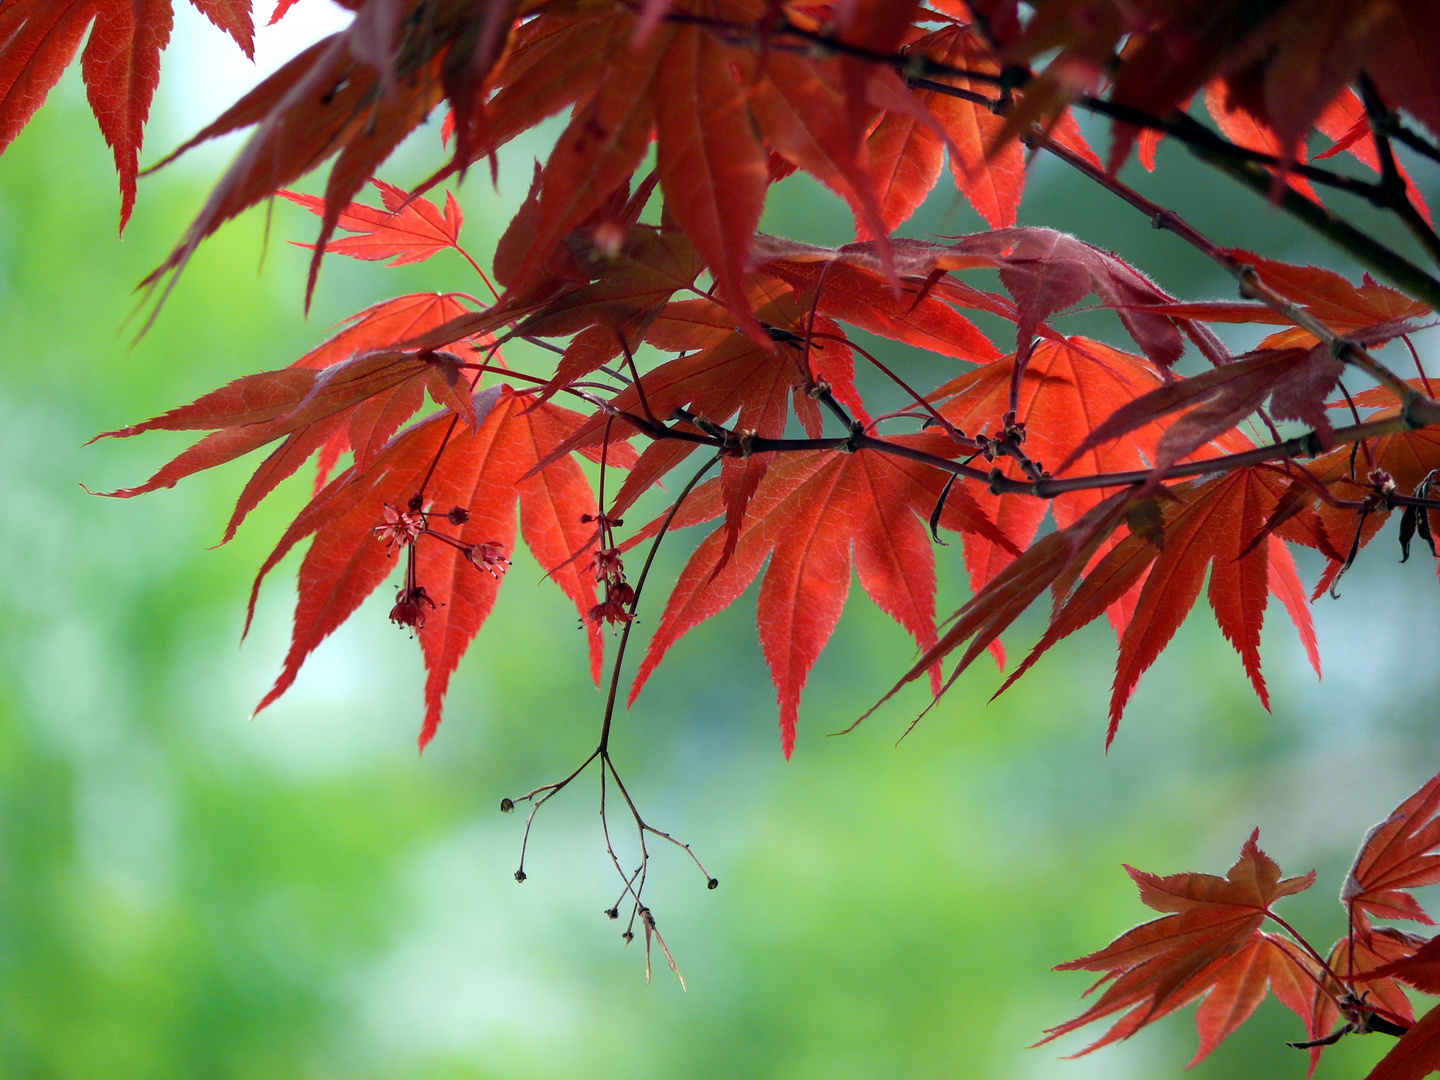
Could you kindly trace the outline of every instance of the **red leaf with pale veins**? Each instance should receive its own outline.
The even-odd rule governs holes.
[[[82,58],[82,70],[88,98],[106,141],[113,151],[122,194],[120,225],[122,232],[134,205],[139,152],[150,107],[160,77],[160,54],[168,43],[173,17],[170,0],[114,0],[96,5],[96,19]]]
[[[1145,904],[1168,915],[1132,929],[1101,950],[1060,966],[1056,969],[1106,972],[1099,985],[1112,984],[1082,1016],[1048,1030],[1043,1043],[1122,1010],[1131,1010],[1103,1038],[1079,1052],[1083,1054],[1124,1037],[1208,991],[1212,996],[1196,1015],[1202,1043],[1195,1061],[1199,1061],[1251,1013],[1270,982],[1287,1007],[1304,1006],[1296,991],[1307,982],[1310,967],[1290,941],[1259,932],[1273,902],[1310,887],[1315,873],[1282,880],[1279,868],[1258,846],[1258,828],[1242,848],[1241,856],[1223,878],[1197,872],[1160,877],[1127,867]]]
[[[72,60],[95,13],[94,0],[71,0],[67,3],[44,0],[18,0],[0,9],[0,42],[5,43],[0,59],[0,151],[9,146],[39,108]]]
[[[938,179],[944,162],[944,142],[930,127],[914,117],[898,113],[886,113],[867,140],[866,147],[876,185],[880,217],[888,234],[909,219],[924,201]]]
[[[713,272],[720,295],[748,333],[760,333],[749,314],[744,272],[750,240],[760,219],[768,183],[765,151],[755,131],[743,88],[732,74],[731,50],[697,27],[679,27],[656,80],[657,164],[666,207],[700,252]]]
[[[605,74],[594,97],[577,109],[542,171],[537,209],[537,224],[527,253],[517,269],[510,288],[523,292],[537,277],[544,262],[559,241],[598,207],[635,172],[649,144],[654,120],[654,86],[675,30],[669,26],[662,27],[642,46],[632,53],[628,29],[634,23],[623,19],[617,23]]]
[[[1077,453],[1076,441],[1112,410],[1162,384],[1144,360],[1082,337],[1057,342],[1043,341],[1035,347],[1020,386],[1019,419],[1026,424],[1025,452],[1048,469],[1061,460],[1068,462],[1057,474],[1084,475],[1142,469],[1154,460],[1156,444],[1164,430],[1156,423],[1131,432],[1123,440]],[[998,436],[1002,417],[1008,410],[1014,356],[948,382],[930,396],[947,399],[940,407],[943,415],[967,434],[985,431]],[[1047,509],[1039,500],[1019,495],[991,495],[987,491],[976,496],[1014,543],[1023,547],[1032,540]],[[964,554],[973,590],[980,591],[1009,561],[1002,551],[980,540],[967,542]],[[1067,527],[1105,497],[1099,490],[1071,492],[1051,501],[1060,527]],[[1011,478],[1022,477],[1017,463],[1007,458],[995,463]]]
[[[1412,935],[1404,935],[1390,928],[1381,928],[1368,935],[1362,935],[1356,940],[1371,943],[1378,939],[1400,935],[1404,947],[1397,950],[1399,959],[1381,956],[1386,962],[1375,968],[1356,967],[1371,980],[1389,978],[1402,982],[1428,994],[1440,994],[1440,938],[1419,939]]]
[[[726,556],[726,529],[718,529],[699,546],[681,575],[630,692],[631,703],[672,644],[692,628],[725,608],[742,594],[768,556],[773,556],[760,590],[757,614],[761,643],[779,695],[782,748],[787,759],[793,750],[800,697],[810,670],[838,622],[849,588],[852,556],[863,586],[875,602],[909,631],[923,650],[934,645],[934,562],[924,524],[944,485],[945,474],[926,466],[887,454],[862,450],[852,454],[829,451],[787,453],[770,467],[744,515],[731,557]],[[1006,542],[959,483],[950,492],[942,525],[987,534],[996,543]],[[676,516],[674,527],[699,523],[724,512],[726,501],[720,486],[714,481],[692,494]],[[897,437],[895,442],[933,452],[954,452],[954,443],[940,435]],[[932,687],[938,691],[939,671],[931,670]],[[653,532],[654,524],[630,544]]]
[[[1414,920],[1430,926],[1433,922],[1409,891],[1415,888],[1440,882],[1440,810],[1440,775],[1435,776],[1399,806],[1392,814],[1367,833],[1341,891],[1341,900],[1348,905],[1352,925],[1362,930],[1368,929],[1370,917]]]
[[[206,17],[215,26],[231,36],[247,57],[253,60],[254,28],[250,0],[191,0],[192,5]],[[287,5],[281,3],[271,20],[272,24],[283,12],[282,8]]]
[[[765,56],[760,78],[749,82],[750,107],[770,146],[784,158],[808,172],[849,202],[860,232],[876,238],[882,264],[888,257],[888,244],[865,148],[847,121],[846,99],[835,60],[817,63],[783,52],[771,52]]]
[[[244,377],[190,404],[140,424],[106,433],[96,438],[132,436],[148,430],[218,429],[171,461],[141,486],[104,493],[113,497],[128,498],[173,485],[185,476],[223,464],[281,438],[285,440],[259,467],[242,494],[221,541],[228,542],[249,510],[348,422],[347,415],[380,396],[404,395],[408,383],[416,382],[430,389],[437,402],[458,409],[473,420],[474,412],[453,396],[454,377],[432,380],[434,370],[448,367],[455,372],[454,359],[442,354],[371,353],[322,370],[294,367]],[[419,396],[412,393],[405,399],[419,406]]]
[[[364,352],[393,347],[469,313],[461,293],[420,293],[402,296],[376,304],[347,319],[339,332],[295,362],[294,367],[325,368]]]
[[[1306,1019],[1308,999],[1314,983],[1305,973],[1313,969],[1313,964],[1287,939],[1257,931],[1243,948],[1228,959],[1215,971],[1213,984],[1196,1012],[1196,1023],[1200,1036],[1200,1046],[1187,1068],[1199,1063],[1253,1014],[1271,988],[1283,1004],[1302,1019]]]
[[[1208,568],[1210,573],[1209,601],[1223,633],[1237,651],[1263,705],[1268,701],[1257,649],[1269,591],[1282,597],[1318,675],[1319,660],[1311,618],[1292,559],[1278,538],[1269,536],[1250,547],[1285,490],[1284,476],[1264,468],[1238,470],[1209,482],[1183,486],[1157,507],[1164,546],[1158,549],[1149,532],[1133,531],[1099,559],[1072,594],[1061,599],[1041,640],[1001,688],[1002,693],[1057,642],[1090,622],[1141,587],[1123,622],[1107,746],[1114,737],[1124,706],[1144,670],[1158,657],[1197,599]]]
[[[908,281],[899,298],[884,278],[842,261],[796,261],[777,259],[764,262],[761,268],[800,288],[819,288],[818,309],[836,319],[875,334],[969,362],[982,363],[997,359],[1001,353],[977,327],[953,308],[951,302],[973,307],[972,292],[993,312],[1014,320],[1014,310],[1001,297],[948,287],[953,280],[948,278],[923,292],[911,288]]]
[[[1142,673],[1152,664],[1180,626],[1198,595],[1210,567],[1209,601],[1223,633],[1239,653],[1247,673],[1262,703],[1268,708],[1268,696],[1260,669],[1259,639],[1269,588],[1268,545],[1282,543],[1271,536],[1240,558],[1240,554],[1262,528],[1284,491],[1284,478],[1266,469],[1239,469],[1211,481],[1176,490],[1180,503],[1165,512],[1165,543],[1147,577],[1133,617],[1122,636],[1111,708],[1107,746],[1116,730],[1125,706]]]
[[[986,106],[953,96],[930,92],[920,95],[952,140],[950,168],[957,185],[980,215],[994,230],[1015,225],[1025,181],[1025,149],[1016,141],[997,146],[998,137],[1005,126],[1005,119]],[[999,75],[1000,65],[971,29],[959,26],[947,26],[924,37],[912,48],[935,61],[966,70]],[[960,89],[995,96],[994,84],[954,78],[950,83]]]
[[[337,217],[336,227],[356,235],[328,242],[325,251],[368,261],[393,260],[387,265],[396,266],[421,262],[446,249],[459,248],[458,233],[463,223],[463,216],[452,194],[447,192],[443,217],[437,205],[422,197],[412,197],[402,189],[374,178],[369,181],[381,194],[386,210],[351,202]],[[317,197],[281,189],[278,194],[320,216],[324,216],[325,202]],[[315,245],[299,244],[312,250]]]

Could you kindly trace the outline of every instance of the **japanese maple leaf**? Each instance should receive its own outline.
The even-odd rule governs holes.
[[[996,145],[1006,120],[989,107],[966,99],[931,91],[921,95],[923,102],[936,116],[951,140],[950,169],[958,186],[976,210],[994,230],[1014,226],[1025,183],[1024,150],[1017,141]],[[934,61],[981,74],[999,75],[1000,63],[969,27],[954,25],[940,28],[913,44],[909,51],[922,54]],[[991,98],[999,96],[993,84],[962,79],[948,80],[952,86]]]
[[[120,226],[122,232],[135,202],[138,159],[150,107],[159,80],[160,55],[168,43],[173,21],[171,0],[14,0],[0,9],[0,151],[4,150],[25,126],[73,59],[88,28],[92,29],[82,57],[82,74],[89,102],[106,141],[113,151],[122,196]],[[253,58],[253,29],[249,0],[192,0],[194,6],[235,40],[247,57]]]
[[[402,296],[372,306],[351,317],[339,332],[294,362],[292,366],[322,369],[364,352],[392,348],[470,311],[462,301],[472,299],[462,294],[443,294],[427,293]],[[348,428],[338,428],[323,444],[318,454],[315,487],[316,492],[323,488],[341,455],[354,448]],[[475,349],[468,342],[450,342],[446,351],[467,361],[475,359]],[[394,432],[384,431],[381,442]]]
[[[365,469],[353,466],[333,479],[297,517],[257,575],[251,598],[251,613],[263,578],[296,543],[314,536],[301,567],[293,637],[281,674],[255,711],[264,710],[289,688],[307,656],[396,569],[391,553],[377,538],[386,507],[404,507],[420,492],[430,510],[430,528],[449,539],[423,533],[415,538],[415,579],[433,605],[414,626],[426,662],[425,719],[419,740],[422,749],[436,733],[450,676],[493,606],[502,579],[476,563],[501,564],[514,547],[516,504],[520,510],[520,530],[531,550],[583,616],[594,603],[595,578],[576,556],[594,537],[594,528],[583,520],[597,510],[589,483],[573,459],[565,458],[532,475],[526,475],[583,418],[548,402],[537,406],[501,387],[475,395],[479,427],[454,426],[444,413],[425,419],[392,439]],[[599,679],[604,642],[593,632],[589,637],[592,674]],[[442,524],[454,507],[464,512],[460,525]],[[475,557],[476,546],[485,549],[486,560]]]
[[[444,215],[432,202],[372,177],[370,182],[381,194],[385,210],[351,202],[336,219],[337,227],[355,235],[331,241],[325,246],[327,251],[369,261],[391,259],[390,267],[421,262],[446,249],[459,249],[458,234],[463,222],[463,216],[452,193],[447,192]],[[325,211],[324,199],[281,189],[277,194],[323,217]],[[312,249],[314,245],[298,244]]]
[[[862,423],[867,417],[853,380],[853,360],[837,325],[821,315],[815,319],[815,329],[827,335],[822,348],[802,349],[809,311],[787,286],[770,281],[767,302],[756,306],[758,318],[781,333],[785,343],[762,346],[737,330],[720,337],[713,345],[667,362],[644,374],[637,386],[626,387],[611,403],[617,413],[661,420],[684,408],[704,422],[723,424],[733,417],[735,430],[773,439],[783,436],[793,396],[800,418],[818,426],[820,415],[806,393],[820,379],[827,383],[838,400],[849,406]],[[726,496],[728,541],[732,548],[746,507],[774,457],[770,452],[725,457],[721,480]],[[675,440],[658,440],[645,450],[617,497],[612,512],[619,512],[693,452],[696,444]],[[597,414],[574,437],[574,446],[597,444],[612,427],[628,436],[636,430],[628,423]],[[686,431],[700,430],[687,423]]]
[[[1143,469],[1152,461],[1164,429],[1156,422],[1128,433],[1125,440],[1077,451],[1081,436],[1114,410],[1163,384],[1145,360],[1089,339],[1077,337],[1036,344],[1020,383],[1017,419],[1025,424],[1024,453],[1045,468],[1056,468],[1057,475],[1087,475]],[[931,394],[945,417],[967,434],[988,432],[991,437],[1002,435],[1002,419],[1009,410],[1015,359],[1013,355],[946,383]],[[1047,511],[1046,503],[1027,496],[984,493],[976,496],[1015,544],[1024,547],[1033,539]],[[966,543],[965,559],[973,589],[982,589],[1009,561],[1003,551],[977,539]],[[1050,502],[1058,524],[1066,528],[1106,496],[1100,489],[1067,493]],[[1012,459],[997,459],[996,466],[1014,479],[1024,475]]]
[[[1306,163],[1306,154],[1303,144],[1285,146],[1278,135],[1262,120],[1243,107],[1228,100],[1228,92],[1219,82],[1213,81],[1204,88],[1204,99],[1207,110],[1223,134],[1238,146],[1270,155],[1289,165]],[[1290,187],[1318,203],[1319,198],[1307,179],[1290,173],[1284,178]]]
[[[1341,900],[1347,905],[1352,925],[1362,931],[1368,930],[1370,917],[1414,920],[1432,926],[1433,922],[1409,890],[1440,881],[1440,816],[1440,775],[1435,776],[1367,833],[1341,891]]]
[[[475,424],[476,416],[468,386],[453,354],[383,351],[364,354],[320,370],[298,366],[243,377],[193,403],[141,423],[96,437],[129,437],[145,431],[213,429],[212,433],[168,463],[142,485],[105,494],[126,499],[174,484],[185,476],[226,463],[277,440],[283,440],[259,466],[241,494],[221,542],[229,541],[250,509],[343,429],[363,468],[400,425],[421,407],[426,391],[436,403]]]
[[[956,310],[956,306],[975,308],[1016,321],[1014,306],[1002,297],[974,289],[948,276],[916,286],[906,279],[898,296],[877,260],[870,265],[835,251],[759,235],[752,247],[752,260],[765,272],[772,273],[795,286],[818,293],[817,309],[839,320],[875,334],[969,362],[985,362],[999,358],[1000,352],[976,325]],[[897,268],[904,275],[903,257],[908,249],[903,240],[891,240]]]
[[[1160,508],[1159,530],[1133,531],[1101,558],[1078,587],[1053,614],[1050,627],[1023,664],[1010,676],[1005,689],[1054,643],[1095,619],[1144,581],[1122,631],[1106,746],[1113,740],[1125,706],[1140,677],[1173,637],[1198,597],[1209,570],[1208,598],[1222,632],[1235,648],[1262,703],[1268,708],[1268,694],[1260,667],[1259,640],[1269,592],[1281,598],[1297,628],[1318,675],[1319,661],[1312,621],[1293,562],[1282,541],[1269,535],[1254,543],[1287,487],[1283,475],[1266,468],[1236,469],[1213,480],[1176,488]]]
[[[1162,877],[1125,867],[1139,888],[1142,902],[1166,915],[1130,930],[1099,951],[1058,966],[1057,970],[1085,970],[1105,973],[1098,986],[1110,983],[1098,1001],[1076,1019],[1047,1030],[1043,1043],[1115,1013],[1130,1009],[1105,1036],[1079,1053],[1087,1053],[1107,1043],[1128,1037],[1141,1027],[1207,992],[1211,995],[1196,1017],[1201,1036],[1200,1060],[1243,1021],[1263,997],[1267,981],[1286,1005],[1304,1015],[1303,987],[1310,984],[1311,965],[1291,941],[1259,932],[1275,901],[1310,887],[1315,872],[1282,880],[1278,865],[1259,848],[1257,828],[1224,878],[1202,873],[1185,873]]]
[[[1352,90],[1345,88],[1315,120],[1315,128],[1334,141],[1330,148],[1316,155],[1317,160],[1330,157],[1343,151],[1347,151],[1377,174],[1382,171],[1378,150],[1364,105]],[[1394,164],[1405,185],[1407,195],[1415,208],[1427,223],[1433,223],[1428,205],[1403,162],[1395,159]]]
[[[631,703],[672,644],[692,628],[726,608],[744,592],[769,556],[770,564],[760,588],[757,615],[761,644],[779,696],[782,749],[787,759],[793,751],[801,695],[810,670],[834,630],[848,594],[853,559],[863,587],[877,604],[906,628],[924,650],[934,645],[934,562],[923,519],[929,516],[945,486],[946,474],[928,466],[884,453],[863,449],[854,453],[823,451],[789,453],[772,464],[745,511],[731,557],[726,558],[726,529],[717,529],[697,549],[682,572],[630,692]],[[982,535],[999,545],[1009,545],[961,484],[952,487],[940,520],[946,527]],[[673,524],[677,527],[707,521],[725,511],[727,499],[721,483],[712,481],[683,503]],[[944,435],[896,436],[897,444],[934,453],[953,454],[956,445]],[[932,688],[938,690],[939,670],[932,670]]]

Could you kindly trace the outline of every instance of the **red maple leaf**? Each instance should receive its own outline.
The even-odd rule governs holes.
[[[1367,832],[1340,894],[1348,907],[1352,926],[1361,931],[1369,930],[1369,917],[1415,920],[1430,926],[1433,922],[1409,890],[1440,881],[1440,804],[1440,775],[1435,776],[1399,806],[1390,816]]]
[[[453,195],[447,191],[444,214],[431,202],[373,177],[370,182],[381,194],[385,211],[352,202],[337,216],[336,227],[356,235],[327,242],[326,251],[369,261],[391,259],[390,267],[423,261],[446,249],[459,249],[458,234],[463,222],[463,216]],[[318,215],[324,216],[325,200],[315,197],[282,189],[278,194]],[[296,244],[311,249],[316,245]]]
[[[386,507],[403,507],[422,494],[431,530],[413,537],[414,572],[401,594],[418,584],[427,605],[418,620],[406,620],[419,638],[427,669],[422,749],[435,734],[450,676],[492,607],[501,582],[497,573],[485,573],[514,550],[515,508],[519,502],[522,535],[538,560],[583,615],[594,605],[595,578],[576,557],[593,539],[594,494],[576,462],[566,457],[531,475],[533,469],[583,418],[548,402],[532,407],[529,400],[497,386],[475,396],[479,427],[458,426],[442,412],[398,434],[364,469],[353,466],[334,478],[295,519],[257,575],[250,601],[251,613],[263,578],[296,543],[314,536],[301,567],[293,638],[281,674],[255,711],[264,709],[289,689],[307,656],[395,571],[394,546],[381,543]],[[604,641],[589,634],[592,673],[598,681]],[[456,509],[462,512],[453,530],[441,523]]]
[[[13,0],[0,11],[0,151],[4,150],[29,121],[72,60],[88,27],[92,30],[82,57],[82,73],[88,100],[106,141],[113,151],[122,197],[120,224],[122,232],[135,202],[139,150],[143,142],[144,128],[160,74],[160,55],[168,43],[174,17],[170,0]],[[193,0],[195,7],[236,41],[247,57],[253,57],[253,31],[249,0]]]
[[[1126,867],[1146,905],[1168,914],[1130,930],[1099,951],[1058,966],[1057,970],[1086,970],[1106,973],[1095,988],[1110,983],[1099,999],[1078,1018],[1047,1030],[1043,1043],[1115,1013],[1130,1009],[1104,1037],[1079,1052],[1083,1054],[1117,1040],[1127,1038],[1141,1027],[1208,992],[1211,996],[1196,1016],[1202,1043],[1193,1066],[1242,1022],[1263,998],[1267,981],[1285,1004],[1304,1016],[1303,986],[1313,985],[1314,966],[1292,941],[1259,931],[1275,901],[1310,887],[1315,872],[1282,880],[1278,865],[1258,848],[1257,828],[1224,878],[1195,872],[1161,877]]]
[[[811,668],[834,630],[848,595],[852,558],[866,592],[926,649],[934,645],[934,561],[923,521],[938,503],[947,475],[929,466],[870,450],[854,452],[818,451],[788,454],[771,465],[744,514],[729,557],[726,529],[717,529],[698,548],[682,572],[632,687],[631,703],[672,644],[699,623],[725,609],[745,591],[769,556],[771,561],[760,590],[757,613],[761,643],[779,695],[782,748],[787,759],[793,750],[801,694]],[[980,509],[964,486],[956,484],[950,491],[939,521],[948,528],[978,534],[1014,553],[1016,549]],[[726,510],[724,483],[714,481],[692,494],[675,517],[675,527],[707,521]],[[954,455],[955,444],[942,434],[895,437],[896,444],[941,455]],[[939,690],[939,669],[931,670],[932,688]],[[630,544],[654,531],[654,524]]]
[[[227,543],[250,510],[327,442],[344,431],[349,445],[356,449],[362,468],[385,441],[423,404],[424,393],[473,424],[477,421],[467,382],[462,380],[458,359],[450,353],[371,352],[320,370],[297,366],[243,377],[187,406],[135,425],[95,437],[130,437],[151,430],[216,430],[163,467],[142,485],[105,494],[124,499],[173,485],[185,476],[223,464],[277,440],[284,440],[260,465],[242,493],[221,541]]]

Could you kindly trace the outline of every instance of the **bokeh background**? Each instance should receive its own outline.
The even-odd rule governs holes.
[[[911,643],[858,590],[806,693],[795,760],[780,759],[773,694],[755,638],[753,594],[684,640],[616,732],[615,755],[649,820],[690,842],[722,885],[713,893],[680,851],[657,849],[648,897],[690,986],[685,994],[661,963],[646,986],[642,951],[601,914],[618,891],[600,836],[593,776],[550,802],[536,822],[523,886],[513,880],[523,821],[497,813],[498,800],[566,774],[593,746],[602,701],[587,680],[574,610],[519,557],[493,618],[459,670],[439,738],[417,758],[422,672],[415,643],[386,621],[385,589],[316,654],[284,700],[252,720],[288,643],[294,556],[268,582],[250,638],[237,650],[249,577],[306,495],[307,478],[287,484],[225,548],[211,549],[247,472],[244,462],[130,503],[85,494],[135,483],[186,444],[182,435],[82,446],[92,436],[181,404],[239,374],[289,363],[352,311],[405,290],[480,287],[453,255],[407,270],[329,262],[307,322],[300,305],[312,218],[286,203],[245,216],[204,245],[150,333],[135,345],[132,288],[178,237],[236,144],[210,148],[147,181],[122,242],[110,161],[73,71],[0,163],[0,506],[0,1077],[226,1078],[817,1077],[1149,1077],[1178,1075],[1196,1047],[1189,1011],[1080,1061],[1059,1061],[1088,1038],[1027,1050],[1044,1029],[1077,1013],[1087,977],[1048,971],[1148,917],[1121,867],[1224,872],[1252,827],[1288,873],[1319,869],[1320,885],[1287,904],[1293,921],[1323,949],[1343,928],[1335,893],[1362,832],[1438,768],[1437,581],[1428,555],[1399,567],[1392,531],[1367,551],[1335,600],[1314,606],[1326,672],[1318,685],[1282,612],[1271,611],[1262,649],[1275,710],[1264,713],[1203,604],[1138,689],[1112,751],[1102,752],[1115,640],[1103,622],[1063,644],[997,703],[994,665],[980,664],[897,746],[922,699],[906,695],[846,738],[826,738],[869,706],[913,656]],[[1079,179],[1038,161],[1021,221],[1059,225],[1118,252],[1186,299],[1231,295],[1231,288],[1178,242]],[[215,30],[184,6],[149,133],[150,161],[207,122],[257,74]],[[1331,258],[1285,219],[1165,146],[1158,177],[1129,176],[1221,240],[1297,261]],[[1273,1001],[1191,1076],[1303,1076],[1299,1023]],[[460,188],[467,246],[483,257],[520,197],[543,138],[510,148],[496,193],[480,168]],[[840,204],[793,179],[774,192],[765,227],[821,243],[848,238]],[[261,30],[263,66],[340,20],[317,0],[306,0],[281,30]],[[979,228],[970,208],[942,189],[911,227],[915,235]],[[413,185],[439,160],[437,124],[413,138],[383,175]],[[1375,1036],[1350,1039],[1327,1055],[1320,1077],[1359,1077],[1387,1046]],[[965,598],[955,546],[940,551],[943,612]],[[916,354],[903,358],[919,383],[950,377],[957,363]],[[674,574],[696,537],[680,534],[661,555],[661,581]],[[1008,635],[1013,656],[1039,633],[1038,611]],[[1119,340],[1107,315],[1074,325]]]

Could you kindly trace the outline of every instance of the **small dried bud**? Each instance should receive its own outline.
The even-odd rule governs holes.
[[[515,805],[512,799],[505,797],[500,801],[500,811],[503,813],[511,813],[515,810]]]
[[[518,883],[522,883],[528,878],[523,869],[518,869],[513,876]]]
[[[454,506],[446,516],[450,523],[457,526],[465,524],[469,519],[469,513],[465,508],[458,506]]]
[[[609,919],[613,921],[618,919],[618,906],[606,910],[604,913]]]
[[[634,935],[632,931],[628,930],[621,934],[623,940],[628,944],[633,941]]]
[[[423,496],[419,492],[410,498],[407,503],[407,509],[412,513],[418,513],[422,510],[423,504]]]
[[[713,890],[717,888],[719,883],[717,878],[712,877],[708,879],[707,886],[708,890]]]

